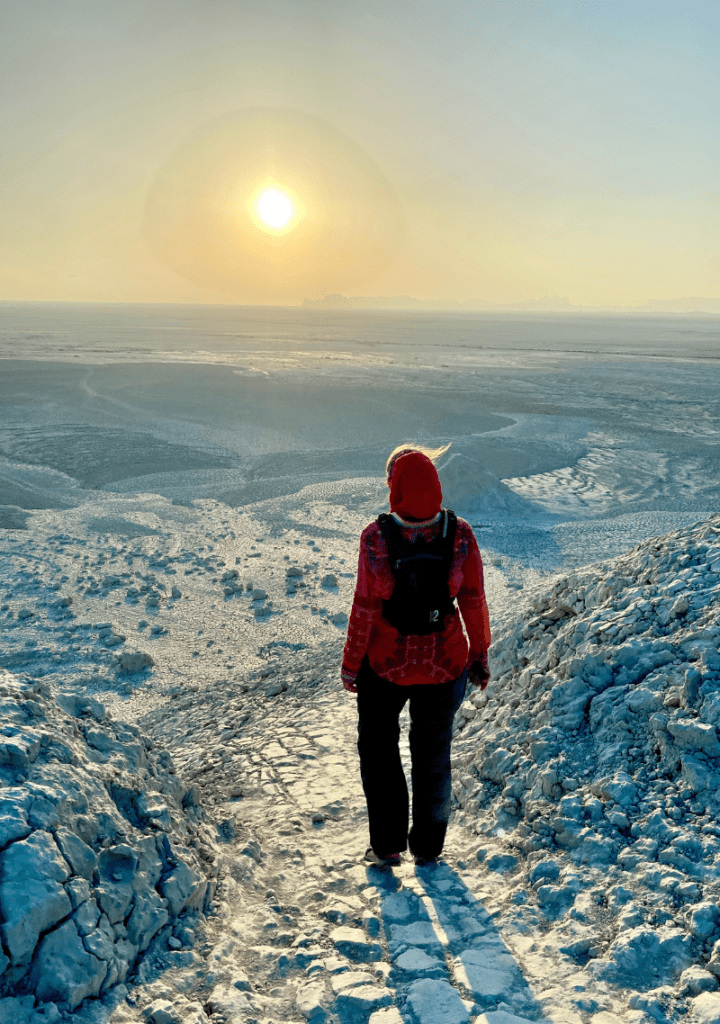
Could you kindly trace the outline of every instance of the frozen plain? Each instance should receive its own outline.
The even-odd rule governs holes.
[[[618,847],[566,864],[554,851],[594,849],[514,785],[523,776],[516,757],[511,769],[481,765],[497,731],[485,707],[466,706],[460,730],[476,736],[457,784],[458,813],[448,844],[447,867],[427,878],[406,865],[395,881],[358,866],[366,841],[354,750],[352,701],[337,680],[361,528],[386,506],[385,455],[401,440],[453,444],[440,466],[446,503],[475,526],[486,570],[501,685],[491,692],[487,708],[508,712],[564,679],[540,670],[522,654],[538,639],[527,625],[545,594],[572,608],[541,624],[549,641],[565,618],[592,614],[592,603],[625,601],[635,585],[610,561],[648,538],[702,521],[719,507],[719,320],[329,313],[3,305],[0,336],[3,667],[33,685],[100,701],[115,721],[134,724],[171,753],[178,779],[191,791],[189,823],[173,823],[199,877],[198,849],[207,865],[225,866],[205,925],[193,900],[160,929],[123,984],[108,970],[74,1018],[318,1020],[323,1016],[392,1023],[398,1011],[420,1024],[484,1018],[510,1024],[511,1016],[598,1024],[692,1016],[715,1021],[711,946],[701,955],[692,909],[715,898],[713,873],[672,879],[674,863],[657,879],[649,905],[627,883],[606,901],[597,883],[608,872],[622,873]],[[539,794],[567,823],[572,809],[561,806],[577,781],[591,830],[598,803],[603,824],[629,844],[637,820],[599,784],[656,759],[656,739],[623,747],[617,736],[600,734],[602,750],[610,758],[568,787],[545,739],[534,747],[537,771],[556,772]],[[647,929],[683,919],[684,889],[689,940],[663,936],[668,950],[665,975],[628,981],[628,971],[590,970],[618,940],[617,922],[634,898],[632,928]],[[648,687],[647,711],[664,685],[674,702],[686,672],[713,673],[712,660],[701,661],[704,643],[717,651],[716,594],[708,587],[705,637],[684,638],[696,653],[674,649],[675,662]],[[668,757],[649,766],[676,802],[696,806],[698,830],[714,827],[715,808],[689,789],[687,764],[672,770],[672,740]],[[577,745],[579,724],[558,699],[561,748]],[[23,786],[43,777],[42,757],[2,781]],[[519,728],[527,749],[548,724],[532,714]],[[706,539],[680,533],[671,545],[714,551]],[[333,927],[364,927],[366,949]],[[658,612],[668,629],[686,624],[685,613]],[[155,662],[140,673],[128,672],[135,651]],[[577,654],[586,632],[578,627],[564,646]],[[590,583],[626,580],[593,598]],[[472,923],[452,933],[454,906]],[[700,710],[677,700],[681,723]],[[680,983],[681,970],[700,970],[703,976]],[[596,929],[568,936],[577,920]],[[552,986],[547,979],[575,977],[575,984]],[[587,906],[601,907],[602,928]]]

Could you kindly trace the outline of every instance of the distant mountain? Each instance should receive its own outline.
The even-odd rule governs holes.
[[[639,308],[643,310],[666,312],[705,312],[720,313],[720,298],[693,297],[665,300],[649,300],[644,306]]]
[[[335,309],[446,310],[450,311],[501,312],[540,312],[651,313],[656,312],[679,313],[705,313],[720,314],[720,298],[695,297],[661,300],[649,300],[644,305],[634,306],[611,305],[597,306],[575,305],[565,297],[546,297],[505,304],[494,303],[483,300],[470,300],[462,303],[456,300],[419,299],[404,295],[392,296],[346,296],[339,294],[332,294],[319,299],[304,299],[303,308]]]

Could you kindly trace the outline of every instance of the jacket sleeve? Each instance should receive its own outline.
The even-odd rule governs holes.
[[[483,566],[477,542],[472,529],[467,529],[467,554],[463,563],[463,581],[457,596],[457,601],[467,633],[469,642],[468,665],[486,655],[491,642],[491,634],[488,609],[484,591]]]
[[[368,647],[373,628],[382,614],[382,597],[377,593],[374,576],[370,568],[368,540],[368,529],[361,535],[356,586],[348,627],[342,662],[341,674],[343,682],[351,682],[356,678]]]

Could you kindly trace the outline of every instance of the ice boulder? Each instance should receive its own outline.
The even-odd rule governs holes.
[[[689,925],[690,932],[695,938],[706,941],[720,931],[720,908],[714,903],[706,901],[695,906],[690,914]]]
[[[125,651],[117,656],[116,663],[118,667],[118,671],[122,673],[133,674],[138,673],[155,664],[154,660],[149,653],[141,651]]]
[[[112,943],[108,941],[102,955],[96,955],[88,950],[87,943],[79,934],[75,922],[68,921],[45,936],[38,949],[32,980],[37,998],[42,1002],[58,1002],[73,1010],[88,996],[97,996],[108,972],[108,961],[112,955]]]
[[[713,974],[697,965],[693,965],[682,973],[678,984],[678,988],[681,993],[692,996],[697,996],[703,992],[712,991],[716,991],[719,986],[718,980]]]
[[[693,999],[692,1005],[693,1020],[700,1024],[720,1024],[720,994],[712,992],[704,992]]]
[[[57,695],[47,681],[22,679],[0,669],[0,714],[5,740],[14,740],[28,755],[0,760],[0,1012],[9,1007],[17,1012],[12,1022],[24,1020],[15,999],[31,991],[41,1001],[72,1012],[86,999],[104,995],[121,982],[161,929],[183,914],[203,912],[216,884],[219,863],[205,834],[202,860],[195,849],[201,811],[192,803],[185,808],[186,789],[176,775],[170,757],[133,726],[112,720],[99,703],[79,695]]]
[[[601,778],[591,785],[591,791],[605,800],[613,800],[623,808],[631,807],[637,800],[637,787],[626,772],[618,772],[613,778]]]
[[[25,965],[29,963],[41,933],[56,924],[70,913],[72,908],[70,898],[62,885],[70,876],[69,866],[61,855],[51,834],[40,831],[32,834],[28,839],[12,843],[0,856],[0,912],[3,921],[0,932],[13,965]]]
[[[644,924],[619,935],[611,945],[604,960],[598,960],[592,965],[593,971],[603,979],[624,986],[644,990],[656,987],[660,984],[673,984],[693,962],[691,937],[677,928],[665,927],[655,929]]]
[[[700,750],[712,756],[720,756],[720,744],[715,726],[708,723],[691,719],[682,719],[672,722],[668,722],[667,730],[674,738],[677,745],[685,749],[694,750]]]

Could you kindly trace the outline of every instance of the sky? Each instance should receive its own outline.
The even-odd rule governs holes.
[[[719,0],[547,2],[540,0],[50,0],[4,0],[0,8],[0,300],[296,304],[332,293],[503,303],[560,295],[579,305],[634,305],[686,296],[720,297],[720,4]],[[268,190],[284,195],[292,215],[284,227],[264,223],[257,206]]]

